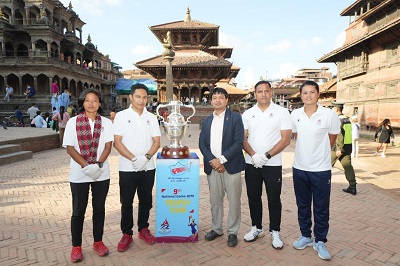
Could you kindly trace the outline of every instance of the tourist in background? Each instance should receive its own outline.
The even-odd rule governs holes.
[[[69,180],[72,197],[72,211],[71,222],[72,248],[70,259],[73,263],[83,260],[82,247],[82,236],[85,214],[88,202],[89,193],[91,192],[91,200],[93,212],[92,217],[94,242],[92,247],[100,257],[107,255],[109,251],[102,241],[105,217],[105,203],[109,188],[110,180],[110,171],[107,159],[111,151],[113,138],[113,129],[111,121],[107,118],[101,116],[102,110],[102,101],[100,93],[96,90],[92,89],[86,89],[80,96],[78,102],[81,108],[78,115],[70,119],[67,124],[65,131],[65,137],[63,141],[63,146],[67,148],[67,153],[71,156]],[[64,109],[64,114],[67,114]]]
[[[63,110],[67,110],[68,107],[70,102],[70,97],[69,92],[67,88],[65,88],[63,93],[58,97],[59,107],[64,106],[65,109]]]
[[[149,229],[149,216],[152,206],[152,194],[155,178],[155,166],[153,158],[160,146],[160,138],[161,134],[156,116],[147,111],[146,107],[148,95],[148,89],[144,84],[137,83],[131,86],[131,92],[128,96],[132,104],[126,109],[117,113],[114,120],[114,146],[120,154],[119,163],[119,180],[121,211],[121,222],[120,224],[123,235],[117,247],[118,251],[122,252],[128,250],[130,245],[133,241],[132,237],[133,233],[133,202],[136,192],[138,197],[138,218],[137,223],[138,237],[146,242],[146,244],[155,244],[155,238],[151,233]]]
[[[298,219],[301,235],[293,244],[294,249],[301,250],[309,246],[313,246],[321,259],[330,260],[331,256],[326,248],[327,236],[329,229],[331,178],[331,150],[340,131],[340,121],[338,116],[333,110],[323,107],[318,104],[319,94],[319,85],[313,81],[306,81],[300,87],[300,96],[305,106],[292,111],[291,115],[293,124],[293,131],[296,142],[293,169],[293,182],[296,199]],[[315,239],[314,243],[311,235],[312,217],[314,217],[314,226],[313,230]]]
[[[15,111],[16,118],[17,118],[20,125],[25,126],[23,115],[23,112],[21,110],[21,106],[16,106]]]
[[[25,101],[27,101],[28,98],[33,98],[36,92],[34,88],[31,86],[27,85],[27,89],[25,93],[23,94],[27,96],[26,97]]]
[[[54,80],[51,86],[51,90],[54,98],[59,92],[58,81],[56,80]]]
[[[32,121],[36,115],[36,112],[40,110],[37,108],[35,103],[32,103],[31,107],[29,109],[28,107],[27,114],[29,114],[30,118],[30,121]]]
[[[252,226],[249,231],[244,237],[245,242],[252,242],[264,235],[263,220],[262,188],[264,182],[268,200],[269,220],[269,233],[271,240],[272,247],[276,249],[283,249],[283,243],[280,234],[282,210],[281,198],[282,180],[282,152],[290,143],[292,131],[292,124],[290,115],[287,109],[271,102],[273,91],[270,83],[266,81],[259,81],[255,86],[254,96],[257,102],[255,106],[244,112],[242,117],[244,125],[244,149],[246,152],[246,160],[247,168],[245,172],[245,178]]]
[[[360,129],[360,125],[356,116],[355,116],[351,118],[352,132],[352,150],[351,157],[354,158],[358,158],[359,152],[359,147]]]
[[[228,99],[228,94],[225,89],[216,87],[210,94],[211,103],[214,108],[214,112],[203,120],[199,140],[199,147],[203,155],[204,165],[204,171],[207,175],[209,188],[212,219],[211,230],[205,236],[206,240],[211,241],[218,237],[223,235],[223,215],[224,196],[226,192],[229,204],[229,208],[227,223],[228,247],[235,247],[238,242],[237,237],[241,219],[241,196],[242,190],[241,171],[245,170],[246,166],[242,152],[243,146],[244,130],[241,116],[227,109]]]
[[[394,133],[389,119],[384,119],[379,125],[376,131],[375,135],[375,139],[378,143],[376,150],[374,153],[374,156],[378,155],[379,152],[383,144],[383,151],[381,155],[381,157],[386,158],[386,153],[388,146],[389,143],[394,140]],[[379,134],[379,139],[378,137]]]
[[[6,94],[4,98],[5,101],[6,99],[8,103],[10,100],[10,96],[14,95],[13,94],[13,88],[7,84],[6,87]]]
[[[65,110],[64,106],[61,106],[60,108],[60,112],[57,112],[52,118],[52,120],[57,122],[57,126],[59,130],[59,139],[60,145],[62,148],[62,145],[64,137],[66,125],[70,118],[70,115]]]
[[[42,116],[40,111],[37,111],[35,118],[33,119],[34,121],[35,127],[38,128],[47,128],[47,123]]]

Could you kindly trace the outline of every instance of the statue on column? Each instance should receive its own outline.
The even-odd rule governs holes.
[[[171,35],[170,31],[168,31],[165,38],[163,39],[164,43],[163,44],[164,50],[163,55],[165,56],[169,56],[173,57],[175,54],[173,50],[172,40],[171,39]]]

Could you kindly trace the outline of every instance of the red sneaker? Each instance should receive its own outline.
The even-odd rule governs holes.
[[[99,242],[94,242],[93,246],[93,250],[97,251],[97,254],[100,256],[105,256],[109,254],[109,250],[108,249],[104,244],[102,241],[97,241]]]
[[[155,238],[148,229],[146,226],[145,228],[144,228],[139,232],[138,237],[141,239],[145,241],[145,243],[150,245],[155,243]]]
[[[70,257],[71,262],[78,262],[83,260],[82,250],[81,246],[73,246],[72,249]]]
[[[132,235],[126,234],[124,233],[119,243],[118,244],[118,248],[117,248],[119,252],[123,252],[129,249],[130,244],[133,242]]]

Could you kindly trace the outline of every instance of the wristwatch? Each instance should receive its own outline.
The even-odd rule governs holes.
[[[97,161],[96,163],[99,167],[100,168],[104,167],[103,166],[103,162]]]
[[[148,154],[145,154],[145,156],[148,162],[150,159],[151,161],[152,155]]]
[[[268,151],[267,153],[266,151],[265,155],[267,159],[271,159],[271,156]]]

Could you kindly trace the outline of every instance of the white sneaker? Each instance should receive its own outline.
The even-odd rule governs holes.
[[[256,240],[258,238],[260,238],[264,236],[264,230],[262,229],[257,229],[257,227],[256,226],[252,226],[250,230],[246,235],[245,233],[244,240],[246,242],[252,242]]]
[[[283,247],[283,243],[280,237],[280,235],[279,231],[273,231],[273,229],[270,233],[270,234],[272,241],[271,243],[273,248],[278,249],[282,249]]]
[[[373,156],[375,156],[379,153],[377,152],[375,152],[374,151]]]
[[[386,158],[387,157],[383,152],[381,155],[382,158]]]

